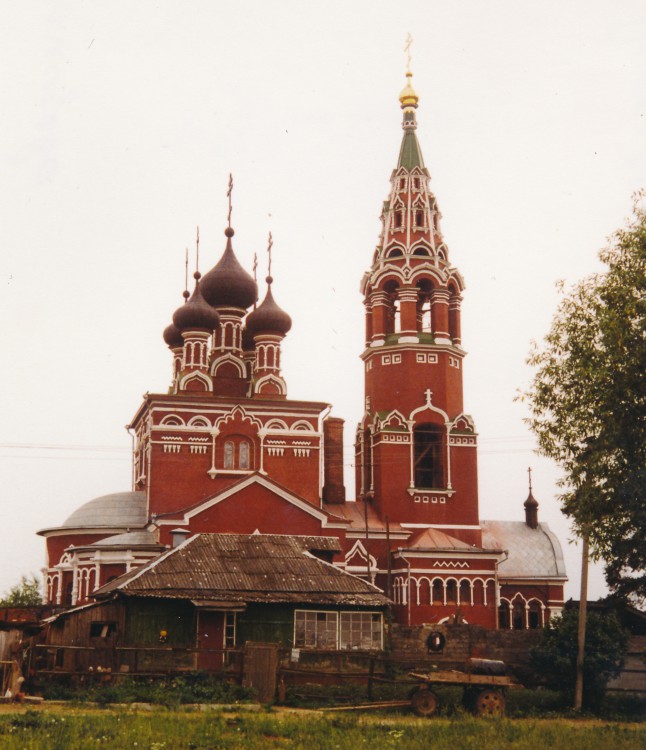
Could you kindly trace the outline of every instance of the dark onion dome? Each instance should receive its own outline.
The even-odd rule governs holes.
[[[173,324],[182,333],[188,330],[201,330],[212,331],[219,326],[219,314],[205,300],[201,291],[201,284],[196,286],[190,298],[186,303],[176,310],[173,316]]]
[[[201,289],[205,300],[213,307],[234,307],[246,309],[256,302],[258,295],[257,285],[251,275],[245,271],[238,261],[234,253],[231,241],[234,231],[231,227],[227,227],[225,234],[227,238],[226,248],[221,258],[214,268],[204,275],[201,282]]]
[[[253,334],[275,332],[285,335],[290,330],[292,323],[290,316],[285,312],[275,303],[271,290],[271,284],[273,280],[271,277],[267,277],[268,288],[265,298],[260,306],[249,314],[246,319],[246,328]]]
[[[539,504],[537,500],[533,496],[531,489],[530,488],[529,494],[527,498],[524,503],[524,506],[526,509],[531,508],[538,508]]]
[[[183,340],[180,330],[172,323],[163,331],[163,338],[168,347],[172,349],[178,348],[183,346]]]

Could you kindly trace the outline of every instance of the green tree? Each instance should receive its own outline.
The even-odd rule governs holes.
[[[542,348],[534,345],[528,361],[536,370],[531,386],[519,397],[529,405],[530,415],[527,421],[537,437],[540,453],[556,460],[564,471],[561,498],[563,510],[573,521],[579,534],[588,533],[593,557],[604,560],[607,583],[613,591],[646,599],[646,211],[643,192],[635,197],[634,212],[626,227],[617,231],[599,257],[608,268],[581,281],[562,299]]]
[[[598,613],[588,612],[587,621],[583,683],[583,707],[590,709],[598,709],[609,679],[618,674],[623,664],[628,641],[628,633],[622,628],[614,611]],[[578,610],[567,606],[561,617],[553,619],[542,632],[540,643],[531,650],[532,664],[547,686],[562,693],[566,702],[571,702],[576,683],[576,663],[578,648]]]
[[[40,583],[34,575],[28,577],[23,575],[19,583],[12,587],[9,591],[0,601],[0,607],[7,607],[36,606],[42,604],[42,598],[40,590]]]

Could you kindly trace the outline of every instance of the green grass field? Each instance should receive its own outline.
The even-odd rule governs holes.
[[[308,750],[348,750],[402,748],[409,750],[535,750],[545,748],[552,750],[644,750],[646,746],[646,725],[595,720],[543,719],[518,719],[486,720],[460,714],[450,718],[418,719],[406,714],[321,714],[271,709],[230,711],[219,709],[196,711],[173,709],[144,710],[71,708],[63,707],[30,709],[7,707],[0,712],[0,749],[5,750],[84,750],[88,748],[134,748],[138,750],[222,750],[232,748],[255,750],[271,748],[301,748]]]

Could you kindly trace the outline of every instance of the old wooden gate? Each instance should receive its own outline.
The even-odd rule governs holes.
[[[243,686],[252,688],[256,691],[259,702],[264,703],[271,702],[275,698],[278,663],[278,643],[247,642],[244,647],[243,676]]]

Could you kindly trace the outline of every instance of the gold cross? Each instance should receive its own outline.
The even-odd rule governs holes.
[[[411,62],[411,47],[413,39],[409,31],[406,40],[406,44],[404,50],[407,56],[407,72],[410,72]]]

